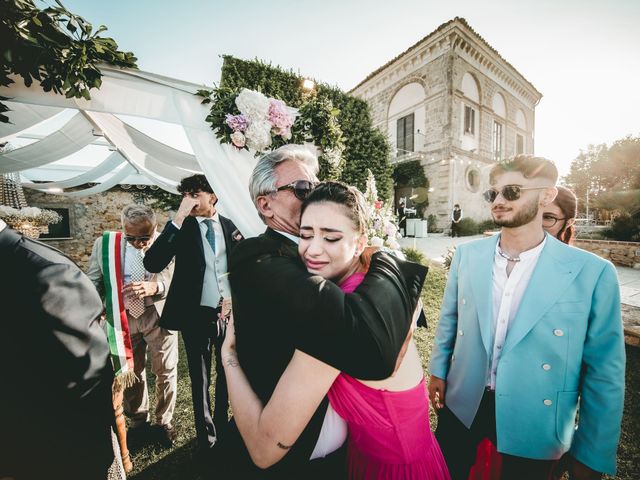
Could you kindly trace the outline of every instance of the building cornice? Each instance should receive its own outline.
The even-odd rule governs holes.
[[[374,71],[348,93],[360,96],[373,85],[381,87],[366,98],[370,97],[392,84],[399,79],[413,72],[439,56],[446,50],[457,51],[465,54],[468,59],[476,60],[478,66],[485,68],[520,96],[530,101],[532,105],[537,104],[542,95],[536,88],[492,47],[462,18],[458,17],[441,25],[434,31],[393,59]]]

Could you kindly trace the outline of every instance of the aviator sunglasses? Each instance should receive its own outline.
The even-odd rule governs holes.
[[[493,203],[499,194],[502,194],[505,200],[510,201],[514,201],[520,199],[522,190],[536,190],[545,189],[549,187],[523,187],[519,185],[505,185],[501,190],[497,190],[493,188],[486,190],[483,194],[484,199],[489,203]]]
[[[297,198],[304,201],[311,191],[315,186],[315,183],[305,180],[298,180],[291,183],[282,186],[277,188],[270,193],[273,193],[284,190],[292,190],[294,194]]]

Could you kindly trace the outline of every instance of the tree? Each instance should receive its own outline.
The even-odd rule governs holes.
[[[81,98],[90,99],[90,90],[101,86],[101,73],[97,65],[102,62],[118,66],[136,68],[136,57],[130,52],[119,51],[117,43],[111,38],[99,35],[108,28],[101,25],[94,33],[92,25],[81,17],[71,13],[57,0],[55,7],[49,7],[42,10],[37,8],[33,0],[3,0],[0,9],[0,85],[7,86],[15,82],[9,75],[19,75],[27,87],[31,85],[34,79],[40,83],[44,91],[53,91],[58,94],[63,94],[68,98]],[[10,119],[1,113],[9,110],[4,101],[10,99],[0,96],[0,122],[7,123]]]

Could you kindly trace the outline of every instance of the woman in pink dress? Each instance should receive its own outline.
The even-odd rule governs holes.
[[[222,350],[231,404],[238,427],[253,460],[259,466],[265,468],[280,460],[300,434],[327,392],[332,407],[346,422],[348,429],[348,470],[350,479],[450,479],[447,468],[438,445],[429,427],[429,403],[420,359],[410,331],[393,376],[381,381],[363,381],[353,378],[302,352],[296,351],[267,405],[263,406],[253,392],[241,369],[231,365],[237,360],[233,325],[231,321]],[[353,291],[363,279],[367,268],[365,256],[367,215],[363,195],[356,189],[337,182],[325,182],[316,188],[303,203],[302,212],[299,252],[310,272],[335,281],[347,292]],[[273,447],[276,438],[278,448]]]

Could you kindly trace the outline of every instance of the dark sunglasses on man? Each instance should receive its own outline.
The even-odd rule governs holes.
[[[292,190],[294,194],[297,198],[304,201],[314,187],[317,185],[313,182],[305,180],[297,180],[293,182],[279,187],[271,193],[273,193],[284,190]]]
[[[525,187],[518,185],[506,185],[499,190],[493,188],[486,190],[483,194],[484,199],[489,203],[493,203],[499,194],[502,194],[505,200],[509,201],[513,201],[518,200],[521,196],[521,192],[525,190],[539,190],[549,188],[547,187]]]
[[[125,239],[129,242],[131,243],[140,242],[147,242],[153,237],[149,235],[139,236],[125,235]]]

